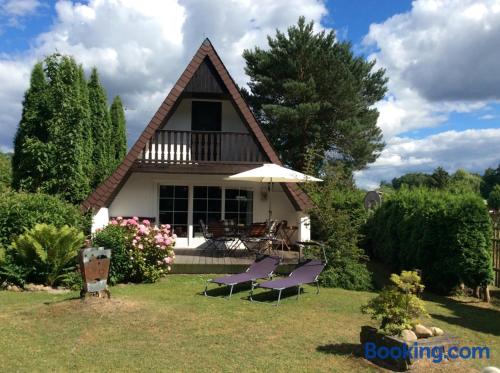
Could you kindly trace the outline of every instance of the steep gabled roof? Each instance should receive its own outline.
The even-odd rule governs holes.
[[[110,176],[98,187],[89,196],[81,205],[83,209],[98,208],[108,206],[116,194],[129,176],[131,168],[145,146],[154,135],[156,130],[160,129],[173,111],[176,103],[200,66],[207,57],[225,86],[235,106],[246,123],[250,131],[270,161],[275,164],[282,165],[281,161],[267,139],[248,106],[242,97],[234,81],[219,57],[209,39],[205,39],[200,47],[147,126],[114,173]],[[312,205],[310,199],[296,184],[283,184],[284,189],[294,206],[298,210],[308,210]]]

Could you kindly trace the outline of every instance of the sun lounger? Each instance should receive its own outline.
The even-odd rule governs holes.
[[[276,290],[278,291],[278,301],[276,305],[280,302],[282,291],[287,288],[298,287],[297,300],[300,294],[302,284],[316,283],[317,289],[317,295],[319,292],[319,287],[318,278],[327,263],[320,260],[310,259],[300,264],[292,271],[288,277],[280,279],[258,283],[253,282],[249,300],[254,301],[253,296],[253,290],[258,287],[267,289]]]
[[[248,282],[252,282],[252,283],[258,279],[271,278],[273,273],[279,264],[280,262],[280,258],[266,255],[256,260],[245,272],[214,279],[207,280],[207,281],[204,293],[208,297],[207,291],[209,283],[214,283],[220,285],[230,286],[229,299],[232,295],[233,289],[235,285]]]

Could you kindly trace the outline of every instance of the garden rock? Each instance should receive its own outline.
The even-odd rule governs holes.
[[[417,336],[413,331],[409,330],[403,330],[401,333],[401,337],[404,341],[411,342],[415,341],[417,340]]]
[[[431,337],[433,336],[433,332],[422,324],[418,324],[414,326],[413,330],[417,337],[420,338],[426,338]]]
[[[444,335],[444,331],[441,329],[437,327],[431,327],[430,329],[431,331],[433,336],[440,336]]]
[[[22,290],[21,288],[15,285],[8,285],[6,289],[9,291],[16,292],[21,292]]]

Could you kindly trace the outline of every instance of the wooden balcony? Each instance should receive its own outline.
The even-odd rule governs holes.
[[[265,161],[261,151],[250,134],[246,133],[226,132],[191,131],[163,130],[159,130],[145,146],[137,162],[139,166],[154,165],[180,165],[226,163],[261,163]]]

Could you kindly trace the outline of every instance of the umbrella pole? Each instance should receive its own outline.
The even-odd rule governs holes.
[[[268,196],[269,202],[268,219],[269,223],[271,222],[272,212],[272,203],[271,199],[272,193],[272,179],[271,177],[271,181],[268,185]]]

